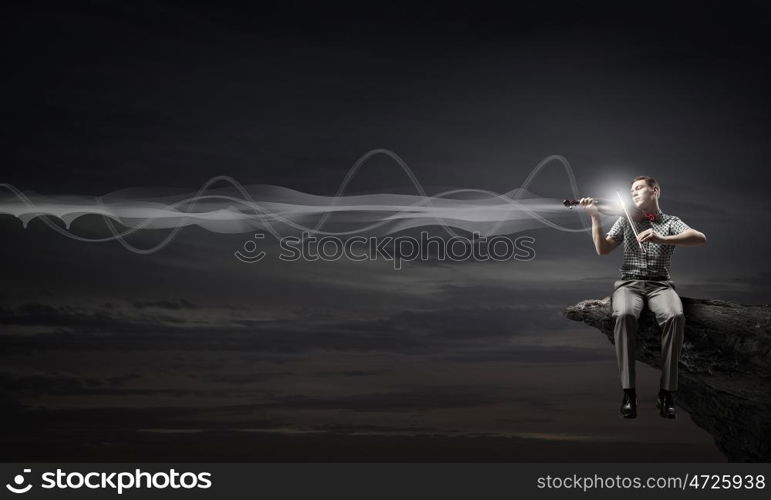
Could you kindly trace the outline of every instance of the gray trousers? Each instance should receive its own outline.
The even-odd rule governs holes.
[[[635,370],[638,324],[640,314],[646,300],[650,310],[654,313],[662,332],[661,340],[662,370],[660,385],[661,389],[676,391],[678,386],[678,363],[684,335],[685,320],[681,301],[671,281],[631,280],[619,280],[614,283],[615,288],[611,298],[612,314],[615,322],[614,331],[615,346],[622,385],[623,389],[635,387]]]

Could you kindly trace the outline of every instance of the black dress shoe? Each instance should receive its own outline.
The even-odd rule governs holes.
[[[673,396],[671,391],[661,390],[659,393],[657,401],[657,407],[662,418],[668,418],[672,419],[676,418],[676,411],[674,403]]]
[[[623,400],[619,411],[619,415],[623,418],[631,419],[632,418],[636,418],[637,414],[637,404],[635,390],[633,389],[624,389],[624,395]]]

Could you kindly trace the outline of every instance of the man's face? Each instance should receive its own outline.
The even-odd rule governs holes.
[[[652,202],[658,195],[658,190],[649,186],[645,180],[638,180],[633,183],[630,193],[634,204],[637,208],[650,207]]]

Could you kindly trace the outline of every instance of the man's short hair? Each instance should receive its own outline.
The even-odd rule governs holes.
[[[654,188],[658,187],[660,190],[660,187],[658,183],[653,177],[645,176],[638,176],[633,179],[632,183],[633,183],[640,180],[644,180],[649,187]]]

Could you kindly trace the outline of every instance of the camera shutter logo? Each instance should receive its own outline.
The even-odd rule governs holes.
[[[18,494],[22,494],[28,492],[32,488],[32,484],[27,484],[26,486],[22,486],[26,480],[25,476],[21,474],[17,474],[13,480],[13,484],[6,484],[6,488],[13,493]],[[24,474],[31,472],[31,469],[23,469]]]

